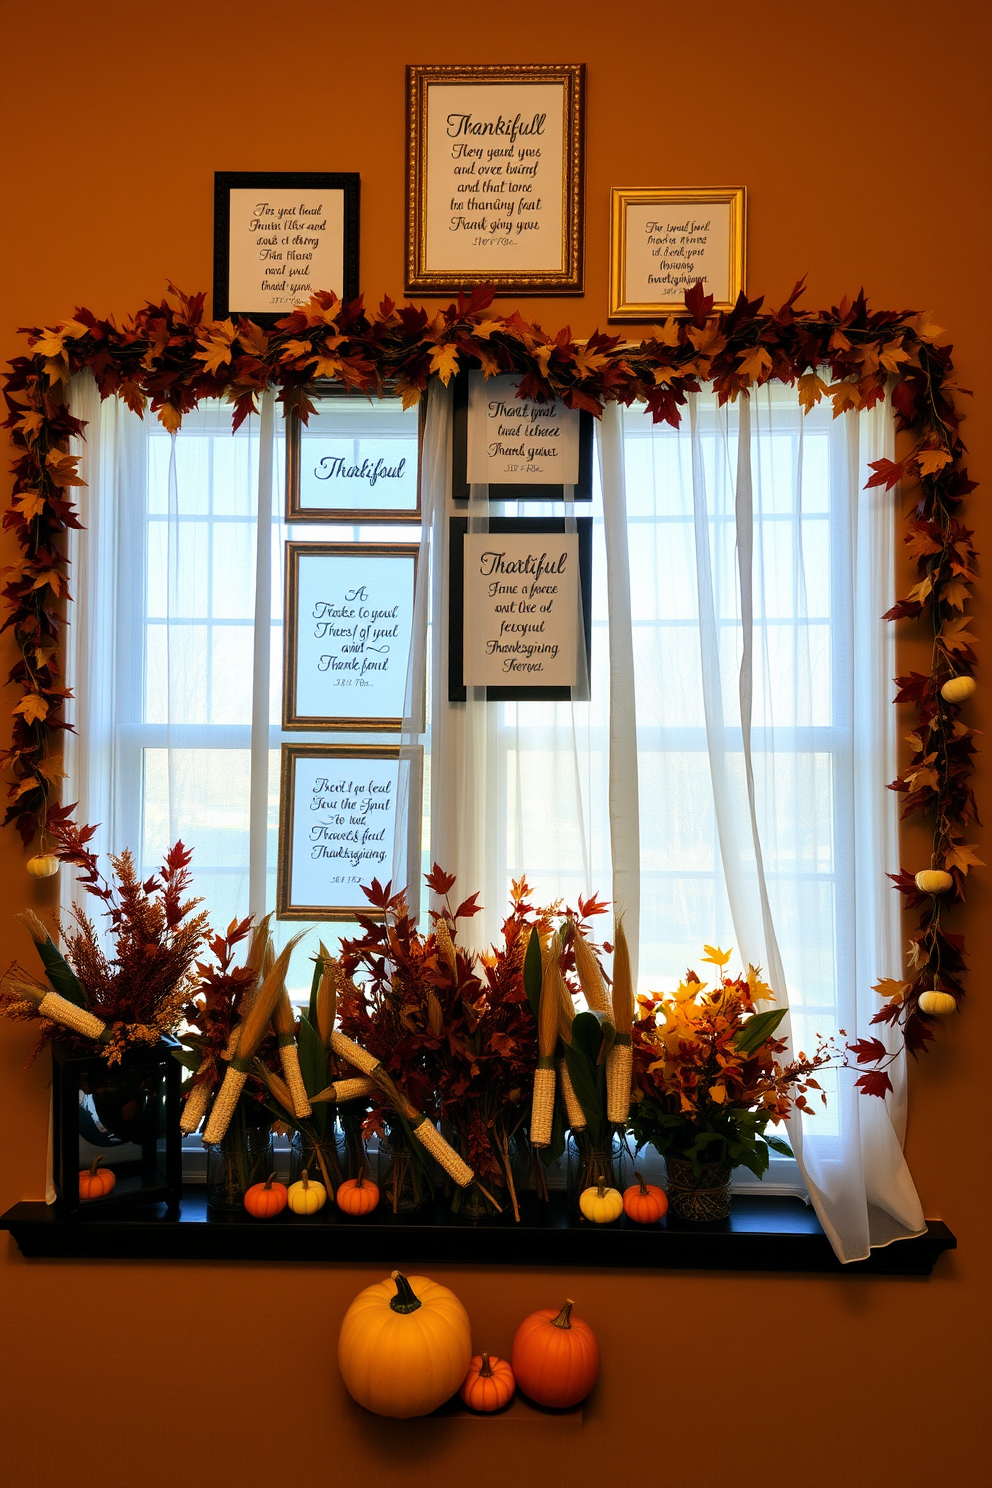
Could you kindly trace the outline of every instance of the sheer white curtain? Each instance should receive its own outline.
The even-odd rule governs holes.
[[[889,408],[833,421],[827,408],[803,418],[793,390],[771,385],[721,410],[712,394],[694,395],[682,428],[654,427],[638,412],[623,414],[642,809],[642,980],[669,977],[697,961],[703,940],[735,945],[743,961],[763,966],[779,999],[789,1006],[793,1046],[809,1049],[818,1033],[863,1030],[873,1009],[871,983],[899,967],[898,905],[883,876],[897,860],[895,802],[884,786],[894,773],[894,717],[890,704],[891,642],[879,618],[891,602],[894,536],[890,500],[862,489],[868,460],[884,454],[893,434]],[[888,1106],[859,1097],[847,1073],[829,1080],[829,1108],[790,1132],[810,1196],[838,1255],[848,1261],[866,1256],[871,1246],[920,1231],[924,1219],[901,1153],[905,1073],[900,1061],[892,1074],[897,1093]]]

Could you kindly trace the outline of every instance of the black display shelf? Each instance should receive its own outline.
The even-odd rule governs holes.
[[[542,1204],[529,1194],[522,1196],[520,1224],[507,1215],[489,1223],[458,1222],[441,1203],[415,1217],[391,1214],[383,1206],[364,1220],[349,1219],[331,1206],[307,1219],[286,1212],[270,1222],[217,1214],[207,1210],[205,1188],[186,1187],[178,1217],[159,1206],[118,1216],[89,1213],[74,1221],[61,1221],[53,1207],[37,1201],[15,1204],[0,1219],[26,1257],[57,1259],[136,1259],[196,1261],[359,1262],[394,1265],[425,1262],[503,1265],[828,1273],[858,1275],[929,1275],[942,1252],[956,1248],[956,1237],[942,1221],[932,1219],[923,1235],[873,1250],[868,1259],[843,1266],[835,1257],[812,1209],[794,1198],[735,1196],[729,1220],[696,1225],[667,1218],[659,1225],[644,1227],[623,1218],[611,1226],[595,1226],[572,1216],[561,1193]]]

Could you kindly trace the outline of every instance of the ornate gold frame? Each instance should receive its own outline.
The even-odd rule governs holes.
[[[446,294],[468,287],[473,281],[492,284],[498,291],[518,296],[581,293],[583,285],[584,126],[585,64],[514,64],[496,67],[412,65],[407,67],[408,179],[406,289],[407,293]],[[427,107],[429,86],[440,83],[501,84],[525,82],[562,85],[564,117],[562,252],[561,270],[483,273],[478,269],[432,271],[426,266]]]
[[[337,908],[292,903],[291,855],[295,792],[295,763],[300,757],[336,759],[386,759],[406,760],[411,772],[407,829],[407,852],[408,876],[414,873],[421,825],[422,747],[372,744],[328,744],[282,743],[281,750],[280,795],[277,865],[276,918],[280,920],[318,920],[338,921],[353,920],[358,913],[374,918],[382,917],[368,902]]]
[[[652,322],[661,314],[685,313],[684,299],[630,302],[626,297],[626,230],[627,208],[630,203],[671,205],[682,203],[693,206],[703,203],[729,206],[730,212],[730,229],[729,298],[725,301],[714,302],[713,311],[729,311],[746,284],[746,187],[737,187],[648,190],[617,188],[611,189],[611,240],[609,322]]]
[[[399,732],[403,725],[403,717],[349,717],[329,715],[298,715],[296,711],[296,662],[298,642],[298,557],[304,556],[351,557],[357,556],[404,557],[413,559],[414,597],[416,592],[419,557],[419,544],[344,543],[287,541],[285,560],[282,727],[283,731]],[[422,704],[417,700],[417,715]]]

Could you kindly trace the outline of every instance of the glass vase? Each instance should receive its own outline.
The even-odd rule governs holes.
[[[343,1169],[343,1142],[336,1126],[330,1125],[322,1138],[316,1131],[294,1131],[290,1143],[289,1182],[294,1183],[300,1179],[305,1169],[309,1179],[324,1184],[331,1197],[345,1175]]]
[[[709,1222],[727,1219],[731,1209],[730,1187],[732,1170],[728,1164],[701,1164],[697,1172],[690,1159],[666,1155],[667,1178],[666,1187],[670,1214],[678,1218],[695,1222]]]
[[[401,1127],[391,1127],[387,1136],[379,1139],[376,1169],[376,1180],[380,1190],[381,1203],[393,1213],[408,1213],[418,1210],[434,1196],[426,1165],[426,1154],[412,1151],[409,1139]]]
[[[264,1182],[275,1167],[273,1142],[269,1125],[252,1119],[243,1097],[236,1107],[227,1131],[220,1143],[208,1149],[207,1170],[207,1204],[216,1211],[231,1213],[242,1208],[245,1193],[255,1183]]]
[[[361,1101],[345,1102],[339,1109],[338,1127],[341,1149],[342,1173],[345,1178],[357,1178],[362,1170],[370,1172],[371,1168],[365,1143],[363,1126],[367,1113],[367,1105]]]
[[[629,1150],[619,1134],[614,1134],[608,1144],[595,1144],[586,1131],[571,1135],[566,1148],[566,1183],[569,1208],[580,1214],[579,1201],[582,1192],[601,1183],[622,1193],[633,1179],[633,1163]]]

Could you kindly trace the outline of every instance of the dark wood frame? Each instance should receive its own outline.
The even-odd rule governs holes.
[[[516,296],[581,293],[583,288],[584,230],[584,126],[585,64],[511,64],[500,66],[458,65],[413,65],[407,67],[407,115],[408,123],[407,178],[408,182],[406,292],[445,295],[479,281],[492,285],[498,293]],[[516,85],[525,83],[562,84],[567,115],[563,138],[563,261],[561,270],[485,272],[479,269],[430,271],[425,265],[426,245],[427,147],[426,128],[428,90],[432,84]]]
[[[452,429],[452,496],[456,501],[469,500],[468,460],[469,377],[474,368],[470,368],[453,378]],[[579,478],[573,489],[573,499],[577,501],[592,501],[594,439],[594,418],[589,412],[579,410]],[[490,501],[534,501],[563,500],[566,495],[562,484],[533,484],[491,483],[488,488]]]
[[[421,799],[423,772],[423,751],[421,745],[409,746],[374,744],[310,744],[286,742],[281,745],[280,794],[277,866],[276,913],[277,920],[314,921],[351,921],[357,914],[383,918],[363,897],[362,903],[337,909],[292,903],[292,832],[295,792],[295,769],[297,760],[305,758],[335,761],[351,759],[382,760],[392,758],[399,764],[405,762],[411,773],[410,802],[419,803]],[[418,867],[421,814],[419,807],[409,812],[406,851],[409,882]]]
[[[416,599],[419,552],[419,544],[303,542],[288,541],[285,546],[283,637],[283,672],[282,727],[285,731],[396,732],[402,729],[403,717],[299,715],[296,710],[296,664],[299,630],[298,599],[299,557],[346,557],[364,556],[412,558],[414,578],[413,586],[414,604]]]
[[[300,420],[294,415],[286,420],[286,490],[285,519],[288,524],[318,523],[323,524],[381,525],[420,524],[422,517],[421,487],[423,442],[427,400],[421,399],[418,405],[418,435],[416,507],[412,509],[383,510],[360,508],[337,509],[333,508],[300,507],[299,500],[303,432]],[[327,381],[318,383],[310,391],[311,398],[328,402],[362,395],[351,393],[340,384]],[[394,396],[386,384],[382,396]]]
[[[449,520],[448,588],[448,701],[465,702],[468,693],[463,680],[464,566],[463,540],[468,528],[468,518],[452,516]],[[582,601],[587,680],[591,669],[592,542],[592,517],[575,518],[579,542],[579,579]],[[558,701],[583,700],[577,690],[566,686],[524,687],[490,687],[486,689],[487,701]],[[566,531],[565,517],[494,517],[489,520],[489,530],[494,533],[527,533],[560,535]]]
[[[344,194],[343,276],[342,300],[354,299],[359,293],[360,174],[352,172],[330,172],[219,171],[214,174],[214,245],[213,312],[215,320],[240,314],[263,326],[273,326],[286,312],[253,311],[229,305],[230,197],[231,189],[272,189],[341,190]],[[316,286],[327,290],[332,286]]]

